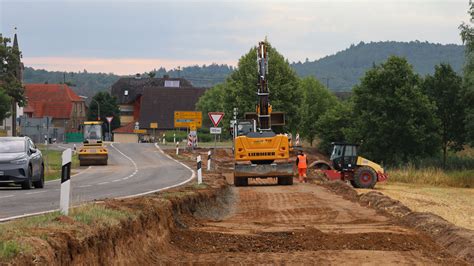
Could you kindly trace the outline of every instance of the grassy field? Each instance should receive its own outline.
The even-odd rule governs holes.
[[[418,169],[412,166],[406,166],[406,167],[388,170],[389,178],[389,182],[393,182],[415,184],[423,184],[433,186],[444,186],[464,188],[474,188],[474,170],[443,170],[439,168],[431,167]]]
[[[474,230],[474,188],[438,187],[418,184],[396,183],[392,180],[387,183],[380,183],[376,185],[376,190],[381,192],[392,198],[400,201],[414,211],[423,212],[431,212],[440,216],[456,225],[473,230]],[[357,190],[364,193],[368,190]]]
[[[42,152],[45,163],[45,179],[46,181],[50,180],[59,179],[61,174],[62,161],[61,154],[62,156],[62,151],[48,149],[43,145],[38,145],[38,147]],[[79,161],[77,155],[73,155],[72,160],[72,169],[79,167]]]

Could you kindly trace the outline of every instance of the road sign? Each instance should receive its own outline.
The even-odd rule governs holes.
[[[203,127],[202,126],[202,112],[192,111],[175,111],[174,114],[174,127],[177,128],[189,128],[193,125],[197,128]]]
[[[197,129],[197,128],[196,124],[193,123],[189,125],[190,131],[196,131]]]
[[[110,123],[111,123],[114,117],[112,116],[107,116],[106,118],[109,124]]]
[[[135,122],[135,126],[134,129],[137,130],[139,129],[139,122]]]
[[[137,134],[146,134],[147,133],[146,129],[134,129],[134,131],[133,132]]]
[[[211,121],[214,125],[216,127],[217,127],[224,116],[224,113],[222,112],[209,112],[208,115]]]
[[[221,134],[222,132],[222,128],[220,127],[211,127],[210,130],[210,134]]]
[[[150,128],[153,129],[157,129],[158,127],[158,123],[154,122],[155,123],[150,123]]]

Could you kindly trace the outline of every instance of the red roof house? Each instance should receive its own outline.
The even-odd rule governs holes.
[[[27,105],[24,109],[24,113],[29,117],[39,118],[44,117],[52,117],[53,125],[59,127],[65,127],[67,132],[77,131],[79,126],[86,118],[86,107],[84,99],[80,97],[68,86],[64,84],[25,84],[25,95],[27,99]]]

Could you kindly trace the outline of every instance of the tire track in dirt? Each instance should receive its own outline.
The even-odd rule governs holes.
[[[397,264],[401,263],[418,264],[449,264],[464,263],[456,260],[428,237],[403,226],[371,209],[363,207],[334,194],[322,187],[312,184],[296,184],[292,186],[279,186],[271,185],[268,179],[252,182],[253,186],[234,188],[238,199],[234,206],[235,210],[232,215],[217,221],[201,219],[188,228],[178,229],[171,234],[170,252],[165,256],[155,257],[161,262],[226,264],[231,263],[293,263],[312,264],[319,263],[332,264],[347,263],[352,264],[369,263]]]

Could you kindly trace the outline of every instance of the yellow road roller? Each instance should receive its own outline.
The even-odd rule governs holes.
[[[81,166],[98,165],[107,165],[108,159],[108,149],[104,144],[102,140],[102,121],[85,121],[82,126],[83,130],[84,139],[83,144],[79,149],[78,156]]]

